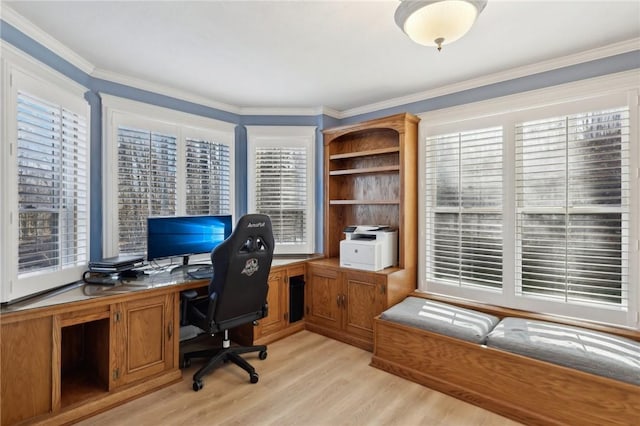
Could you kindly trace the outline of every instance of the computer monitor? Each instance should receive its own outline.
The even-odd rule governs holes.
[[[165,258],[176,257],[183,257],[183,265],[189,264],[189,256],[204,253],[208,253],[232,234],[232,215],[211,215],[208,216],[147,217],[147,261]]]

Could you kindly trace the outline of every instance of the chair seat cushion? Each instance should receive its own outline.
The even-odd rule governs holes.
[[[486,336],[500,320],[496,317],[488,314],[416,297],[408,297],[403,301],[390,308],[381,314],[381,319],[406,325],[475,343],[484,343]]]
[[[492,347],[594,374],[640,385],[640,343],[610,334],[587,329],[542,321],[508,317],[503,319],[487,337],[486,345]]]

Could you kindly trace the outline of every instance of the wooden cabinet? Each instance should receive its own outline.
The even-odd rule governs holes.
[[[399,301],[412,290],[411,282],[401,279],[402,271],[397,268],[388,268],[379,272],[361,271],[340,267],[337,258],[310,261],[307,265],[307,275],[308,279],[306,305],[306,328],[310,330],[368,350],[373,350],[373,319],[385,309]]]
[[[181,376],[178,364],[179,339],[174,330],[174,325],[178,324],[177,294],[167,291],[149,295],[141,292],[25,311],[2,315],[0,325],[1,344],[0,373],[2,378],[1,409],[3,425],[15,423],[36,417],[51,419],[55,423],[69,423],[128,400],[136,396],[179,380]]]
[[[174,334],[179,332],[179,328],[174,329],[174,314],[173,294],[167,294],[123,303],[116,305],[113,316],[116,328],[116,339],[111,346],[116,350],[112,375],[118,387],[161,372],[173,367],[174,361],[174,339],[180,338]]]
[[[255,335],[257,340],[270,334],[276,333],[282,330],[287,326],[288,314],[288,307],[287,303],[288,299],[288,290],[287,286],[288,282],[286,278],[286,271],[279,269],[270,272],[268,283],[269,287],[267,298],[268,307],[269,311],[267,316],[259,321],[259,323],[255,330]]]
[[[416,288],[417,252],[417,136],[418,118],[409,114],[398,114],[392,116],[324,131],[324,251],[325,259],[308,262],[307,307],[307,328],[370,350],[373,346],[373,318],[388,307],[398,302]],[[344,237],[343,228],[352,225],[387,225],[398,230],[398,253],[397,266],[374,272],[368,272],[339,267],[340,242]]]
[[[235,328],[230,333],[232,340],[244,345],[250,345],[267,344],[300,331],[304,329],[304,321],[292,321],[290,309],[290,280],[294,277],[299,277],[304,280],[305,272],[305,267],[304,263],[284,266],[272,266],[269,278],[269,289],[267,297],[268,309],[268,315],[259,321],[257,326],[246,324]]]
[[[342,273],[343,289],[342,304],[344,315],[343,325],[345,330],[349,335],[364,339],[368,342],[373,342],[373,320],[376,315],[380,314],[387,305],[386,300],[386,281],[385,276],[366,272],[358,272],[344,269]]]
[[[341,299],[343,295],[339,269],[325,265],[320,265],[316,266],[313,262],[307,265],[307,275],[309,282],[307,289],[307,306],[305,314],[305,318],[307,325],[314,324],[333,330],[340,330],[342,327],[342,308]]]
[[[0,409],[2,425],[13,424],[51,411],[52,405],[52,345],[53,329],[51,316],[29,318],[19,318],[15,321],[3,321],[0,331],[0,336],[2,340],[0,356],[1,368],[0,372],[1,394],[1,405]]]

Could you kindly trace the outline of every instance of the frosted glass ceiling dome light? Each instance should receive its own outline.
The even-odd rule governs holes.
[[[426,46],[436,46],[440,51],[442,46],[457,40],[466,34],[471,28],[480,12],[485,8],[487,1],[457,0],[446,0],[424,1],[402,0],[395,13],[396,24],[415,42]]]

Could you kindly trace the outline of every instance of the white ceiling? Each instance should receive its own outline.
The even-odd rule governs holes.
[[[396,25],[393,17],[397,1],[180,1],[1,1],[20,15],[89,63],[92,75],[115,81],[134,81],[240,108],[294,108],[323,107],[343,111],[458,83],[631,40],[640,49],[640,0],[612,1],[556,1],[490,0],[472,30],[460,40],[444,47],[442,52],[412,43]]]

